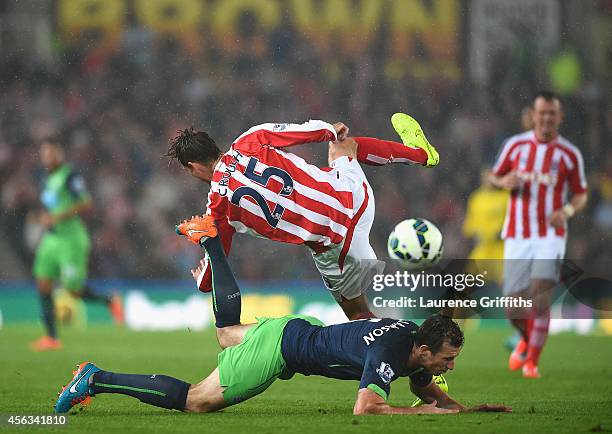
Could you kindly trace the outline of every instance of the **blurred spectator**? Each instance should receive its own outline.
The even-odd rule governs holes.
[[[288,28],[270,36],[276,50],[260,50],[261,34],[252,40],[261,56],[244,49],[241,56],[225,59],[218,47],[203,47],[209,51],[205,61],[184,52],[176,42],[135,26],[125,33],[121,47],[113,53],[88,53],[86,40],[57,57],[43,72],[32,60],[0,58],[0,164],[2,229],[26,266],[32,258],[25,246],[24,223],[27,210],[38,207],[37,186],[39,172],[32,144],[44,137],[58,134],[69,147],[69,157],[81,167],[98,205],[89,222],[93,237],[92,277],[189,277],[189,267],[197,265],[198,250],[173,238],[173,223],[205,210],[207,187],[181,178],[160,156],[166,151],[168,138],[185,125],[207,130],[225,150],[232,140],[252,125],[273,121],[300,122],[310,118],[345,122],[354,134],[396,139],[388,119],[393,112],[403,110],[418,118],[432,141],[438,145],[442,159],[440,166],[430,171],[395,168],[383,171],[365,171],[377,194],[377,215],[370,239],[378,255],[384,259],[388,233],[400,219],[423,216],[438,224],[445,236],[446,257],[466,257],[470,245],[462,236],[461,225],[468,196],[478,184],[481,165],[491,164],[502,139],[516,128],[519,105],[530,101],[535,83],[545,82],[547,71],[539,71],[531,59],[525,59],[524,70],[504,70],[502,57],[495,89],[489,89],[464,79],[453,81],[422,77],[414,82],[392,69],[393,61],[385,50],[367,50],[356,58],[312,48],[302,40],[286,44],[291,32]],[[571,117],[563,133],[580,147],[590,146],[585,154],[588,173],[602,173],[594,185],[595,200],[590,211],[572,223],[571,242],[587,246],[576,251],[586,255],[601,242],[601,232],[612,232],[612,160],[603,158],[612,142],[612,112],[603,110],[599,99],[580,89],[571,95]],[[291,246],[272,245],[239,236],[230,258],[240,278],[260,280],[317,276],[305,251]],[[295,148],[295,152],[324,166],[327,151],[325,144]],[[593,116],[607,112],[607,123],[593,122]],[[281,255],[292,261],[278,261]]]

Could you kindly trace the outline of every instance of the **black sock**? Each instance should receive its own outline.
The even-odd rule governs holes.
[[[90,381],[90,386],[94,394],[105,393],[111,393],[127,395],[134,397],[145,403],[159,407],[184,411],[188,392],[191,385],[176,378],[163,375],[143,375],[114,373],[105,371],[100,371],[95,373]]]
[[[230,268],[219,237],[218,236],[213,238],[209,238],[201,244],[208,254],[212,273],[213,299],[213,309],[216,320],[215,324],[217,328],[227,327],[240,324],[241,304],[241,297],[240,290],[233,274]]]
[[[111,297],[105,294],[101,294],[94,291],[90,286],[86,285],[83,289],[81,293],[81,298],[84,300],[103,303],[110,304],[111,300]]]
[[[45,295],[41,294],[40,296],[41,306],[41,315],[42,319],[47,335],[51,337],[56,338],[56,331],[55,322],[54,307],[52,297],[50,294]]]

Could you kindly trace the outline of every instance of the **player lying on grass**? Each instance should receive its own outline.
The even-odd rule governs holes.
[[[388,414],[453,413],[470,410],[446,394],[432,381],[432,377],[452,369],[463,344],[463,334],[455,322],[443,316],[432,316],[419,327],[411,321],[390,319],[373,319],[356,321],[326,327],[314,317],[293,315],[276,318],[260,318],[256,324],[240,324],[241,294],[226,258],[211,216],[193,218],[179,225],[176,230],[203,247],[209,256],[213,273],[213,306],[219,343],[223,350],[218,357],[218,366],[207,378],[194,385],[163,375],[120,374],[101,370],[92,363],[85,362],[80,364],[71,382],[61,391],[54,410],[61,413],[97,394],[108,393],[128,395],[155,406],[189,412],[213,412],[249,399],[263,392],[278,378],[289,379],[296,373],[360,381],[354,414]],[[417,407],[393,407],[387,404],[391,382],[400,377],[409,377],[412,391],[428,404]],[[508,407],[486,404],[470,409],[482,411],[510,411]]]
[[[264,124],[252,127],[236,139],[227,152],[222,153],[208,133],[183,130],[172,142],[167,156],[177,159],[190,174],[211,185],[208,196],[207,213],[214,216],[226,254],[229,254],[233,235],[238,232],[287,243],[305,245],[310,248],[315,264],[328,288],[349,319],[373,318],[363,291],[369,287],[374,275],[382,272],[385,264],[378,260],[369,242],[369,235],[375,212],[373,191],[359,163],[379,166],[392,163],[417,164],[432,167],[438,164],[439,158],[437,151],[427,140],[418,122],[406,114],[396,113],[390,120],[404,144],[367,137],[348,137],[348,128],[342,123],[331,124],[315,119],[302,124]],[[314,142],[329,142],[328,168],[320,168],[285,150],[290,146]],[[206,292],[211,290],[210,270],[206,262],[192,272],[200,290]]]

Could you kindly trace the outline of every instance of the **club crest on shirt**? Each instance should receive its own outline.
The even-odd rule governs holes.
[[[272,129],[273,131],[278,132],[285,130],[288,126],[290,124],[284,123],[278,123],[280,124],[275,124]]]
[[[381,363],[380,367],[376,369],[377,374],[378,373],[382,380],[385,384],[389,384],[394,376],[394,372],[389,364],[385,362],[381,362]]]
[[[553,186],[557,184],[558,178],[557,174],[555,173],[528,172],[522,171],[524,172],[519,171],[517,174],[520,180],[524,182],[528,182],[537,184],[541,184],[547,186]]]

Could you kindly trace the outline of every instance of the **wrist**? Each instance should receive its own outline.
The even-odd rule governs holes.
[[[562,207],[563,214],[564,213],[568,219],[574,216],[576,212],[576,210],[574,206],[570,203],[567,204]]]

